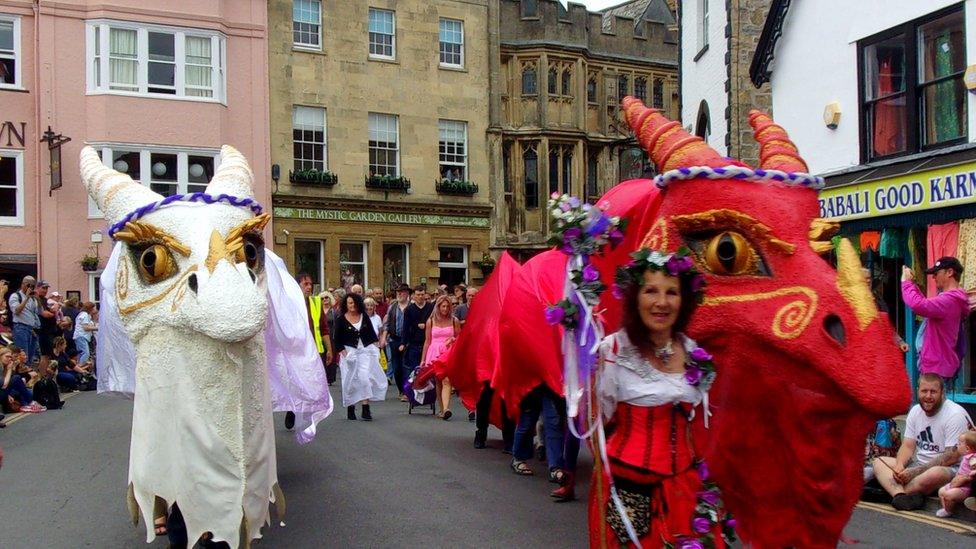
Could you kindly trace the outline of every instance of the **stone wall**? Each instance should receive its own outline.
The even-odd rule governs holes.
[[[750,80],[749,69],[772,0],[728,0],[729,25],[727,29],[730,57],[728,64],[729,106],[726,114],[729,129],[726,139],[729,157],[740,159],[752,165],[758,164],[758,146],[754,139],[748,121],[748,114],[751,109],[759,109],[772,114],[772,96],[769,82],[757,89]]]

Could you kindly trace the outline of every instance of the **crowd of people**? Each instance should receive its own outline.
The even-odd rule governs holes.
[[[57,291],[52,291],[48,282],[27,275],[16,290],[10,291],[7,281],[0,280],[0,296],[8,296],[0,302],[0,363],[3,369],[0,402],[3,413],[38,413],[62,407],[61,393],[96,389],[95,376],[94,334],[97,329],[98,312],[94,302],[81,302],[76,298],[66,299]],[[0,415],[0,427],[4,426],[2,413]]]

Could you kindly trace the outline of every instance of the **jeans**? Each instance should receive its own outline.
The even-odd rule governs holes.
[[[57,384],[66,390],[73,391],[77,389],[81,380],[81,375],[76,372],[58,372],[56,378]]]
[[[90,342],[83,337],[76,337],[74,339],[79,355],[78,364],[84,364],[89,359],[90,355]]]
[[[16,374],[12,375],[7,387],[1,390],[0,393],[4,393],[4,396],[8,395],[12,396],[22,405],[29,405],[34,400],[32,391],[27,387],[21,376]]]
[[[406,380],[404,373],[404,359],[405,351],[399,351],[400,340],[396,338],[390,338],[389,351],[388,374],[393,376],[394,382],[399,394],[403,394],[403,386]]]
[[[532,439],[532,432],[541,412],[543,420],[546,455],[550,470],[557,469],[565,469],[566,463],[564,456],[565,434],[565,422],[559,411],[558,405],[559,399],[547,389],[541,390],[537,389],[528,395],[523,402],[522,411],[515,433],[513,452],[514,458],[519,461],[525,461],[531,458],[533,454]]]
[[[14,323],[12,329],[14,344],[21,348],[27,355],[27,364],[31,364],[39,358],[39,351],[37,335],[34,329],[22,323]]]

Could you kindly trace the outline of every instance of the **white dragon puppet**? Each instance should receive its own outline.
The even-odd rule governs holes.
[[[261,232],[270,218],[252,196],[253,174],[242,154],[224,145],[218,167],[205,192],[164,197],[103,164],[93,148],[83,147],[80,164],[83,182],[108,221],[116,245],[103,275],[98,342],[99,391],[134,396],[129,472],[128,499],[134,522],[141,515],[147,526],[147,541],[153,540],[153,517],[178,504],[191,541],[208,532],[233,548],[261,537],[261,528],[270,522],[269,502],[283,514],[285,500],[278,485],[272,409],[296,411],[299,443],[314,438],[316,424],[333,409],[322,366],[309,332],[303,294],[278,257],[264,248]]]

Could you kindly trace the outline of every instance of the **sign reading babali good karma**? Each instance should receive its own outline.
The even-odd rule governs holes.
[[[976,203],[976,162],[927,170],[892,178],[824,189],[819,196],[820,216],[832,220],[843,221],[912,212],[970,203]]]
[[[332,221],[346,221],[401,224],[434,225],[458,227],[489,228],[489,219],[485,217],[454,216],[368,211],[274,207],[274,216],[280,218]]]

